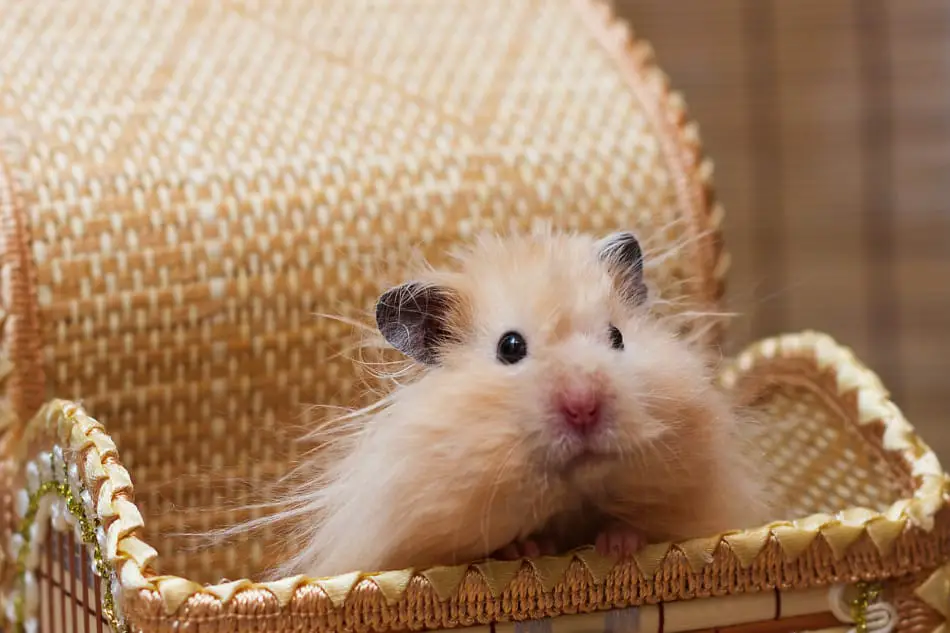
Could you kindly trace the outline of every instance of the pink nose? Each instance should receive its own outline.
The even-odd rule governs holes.
[[[600,399],[597,394],[589,390],[567,391],[560,393],[558,399],[559,410],[566,424],[577,433],[587,434],[593,431],[600,423]]]

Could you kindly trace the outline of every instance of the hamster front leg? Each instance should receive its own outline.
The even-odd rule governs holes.
[[[607,557],[625,558],[635,555],[647,544],[643,535],[634,529],[620,522],[615,522],[606,526],[597,536],[594,543],[595,550],[599,555]],[[523,558],[534,558],[542,556],[555,556],[563,554],[552,539],[548,538],[529,539],[512,542],[493,553],[490,557],[497,560],[512,561]]]
[[[635,555],[648,543],[643,533],[624,522],[600,513],[591,506],[586,507],[556,516],[539,532],[512,542],[491,554],[493,559],[510,561],[533,557],[562,555],[574,548],[593,544],[597,552],[600,556],[623,558]]]
[[[522,558],[534,558],[542,556],[554,556],[559,553],[557,547],[552,539],[542,537],[537,539],[531,538],[512,542],[492,554],[491,558],[508,561],[518,560]]]
[[[541,529],[515,540],[491,554],[491,558],[510,561],[541,556],[552,556],[563,555],[571,549],[581,545],[594,536],[595,524],[590,520],[597,512],[588,506],[571,504],[570,508],[556,513],[548,519]]]
[[[595,550],[602,556],[624,558],[632,556],[639,552],[647,543],[643,535],[633,528],[621,522],[615,521],[608,523],[598,535],[595,541]]]

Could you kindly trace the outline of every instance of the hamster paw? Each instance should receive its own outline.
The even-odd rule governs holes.
[[[547,539],[539,540],[528,539],[521,541],[517,541],[510,543],[502,549],[496,551],[491,558],[508,561],[514,561],[523,558],[533,558],[541,556],[548,556],[556,554],[556,549],[553,542]]]
[[[623,558],[633,556],[646,544],[645,540],[638,532],[624,525],[611,525],[599,534],[595,542],[595,550],[602,556]]]

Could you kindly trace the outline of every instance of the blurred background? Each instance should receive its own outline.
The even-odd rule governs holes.
[[[616,0],[616,8],[655,49],[661,66],[684,96],[702,132],[707,153],[715,161],[717,190],[727,212],[726,240],[733,257],[729,294],[730,308],[742,313],[731,331],[733,350],[755,338],[786,331],[817,329],[831,334],[879,373],[903,411],[940,456],[945,467],[950,465],[950,1],[934,0]]]

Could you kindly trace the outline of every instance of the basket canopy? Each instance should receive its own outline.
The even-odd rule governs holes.
[[[138,0],[59,3],[1,0],[0,5],[0,114],[6,123],[2,173],[3,349],[14,370],[5,387],[21,423],[49,397],[79,399],[113,434],[137,483],[137,500],[147,511],[147,535],[179,573],[188,559],[163,535],[179,529],[183,509],[209,507],[215,493],[199,481],[208,473],[253,481],[286,469],[287,447],[307,405],[351,405],[360,401],[362,383],[344,346],[354,329],[317,313],[363,319],[384,286],[399,281],[399,266],[421,256],[437,264],[449,246],[482,230],[527,229],[538,222],[598,233],[630,228],[641,234],[650,263],[647,277],[663,297],[662,310],[682,313],[714,311],[721,292],[718,220],[709,193],[710,170],[699,159],[697,134],[643,45],[632,45],[625,30],[593,2],[502,0],[471,2],[198,2]],[[216,575],[245,572],[245,556],[199,561]]]

